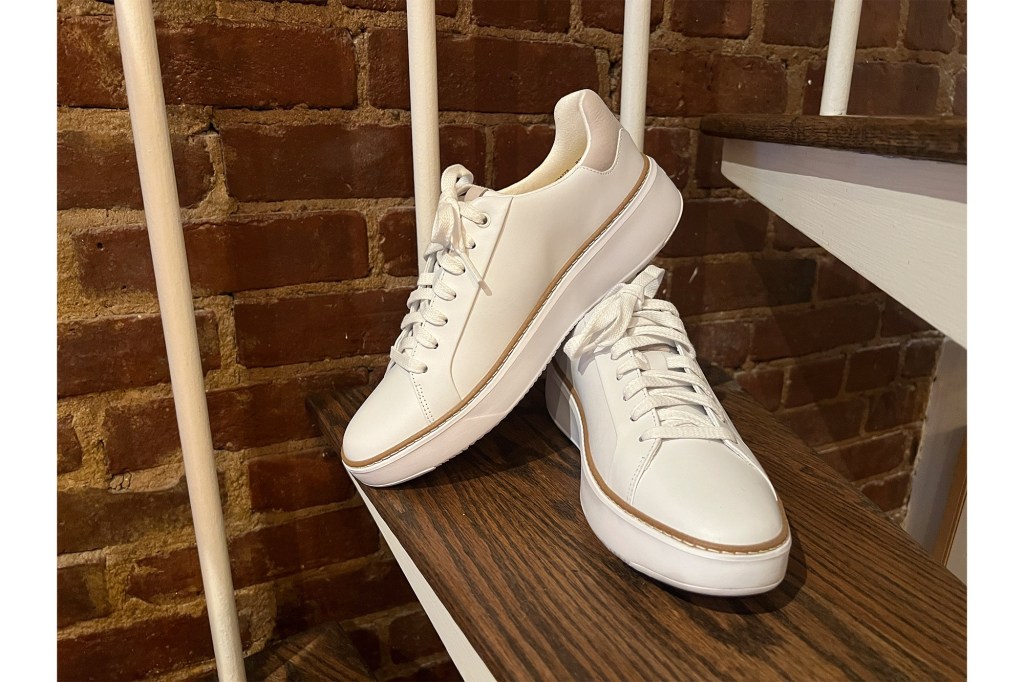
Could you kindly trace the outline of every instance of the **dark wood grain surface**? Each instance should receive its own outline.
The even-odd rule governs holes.
[[[813,116],[778,114],[719,114],[701,117],[701,132],[720,137],[847,150],[889,156],[967,164],[967,138],[966,117],[877,117],[855,116]]]
[[[364,490],[496,678],[512,680],[840,679],[956,679],[966,677],[966,591],[964,585],[940,565],[736,385],[719,381],[716,389],[737,426],[770,475],[787,509],[794,537],[788,573],[783,583],[769,594],[742,598],[705,597],[667,588],[630,569],[605,549],[588,528],[579,503],[580,455],[549,420],[538,385],[495,430],[457,458],[424,477],[393,488]],[[338,447],[348,419],[366,394],[358,390],[313,398],[310,403],[326,435]]]
[[[347,634],[336,624],[327,624],[272,644],[262,651],[245,658],[246,677],[251,682],[321,682],[329,680],[340,682],[361,682],[374,680]],[[215,672],[204,678],[204,682],[214,682],[218,679]]]

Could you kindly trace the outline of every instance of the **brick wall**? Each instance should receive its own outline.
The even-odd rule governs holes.
[[[157,0],[159,41],[206,381],[246,650],[321,622],[341,620],[380,678],[450,678],[454,670],[335,456],[325,452],[302,403],[310,391],[365,384],[380,377],[415,270],[403,1],[397,0]],[[665,290],[679,306],[700,352],[724,367],[898,521],[902,514],[940,336],[731,184],[719,173],[720,148],[697,132],[700,115],[713,112],[814,112],[819,101],[831,8],[826,0],[653,1],[647,146],[688,199],[680,228],[658,262],[670,270]],[[87,0],[58,0],[58,52],[58,655],[61,678],[188,677],[211,670],[211,649],[200,585],[110,3]],[[559,96],[580,87],[592,87],[617,109],[621,53],[622,3],[612,0],[533,2],[438,0],[442,163],[462,162],[489,186],[504,186],[523,176],[543,157],[552,139],[551,108]],[[865,0],[850,113],[963,114],[966,100],[965,0]]]

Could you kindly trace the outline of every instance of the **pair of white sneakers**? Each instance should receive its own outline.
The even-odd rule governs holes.
[[[664,272],[648,264],[667,242],[680,218],[684,200],[662,169],[638,149],[598,95],[586,89],[564,97],[555,107],[556,141],[544,162],[524,180],[499,192],[475,185],[467,169],[453,165],[442,174],[442,190],[424,269],[412,294],[385,376],[351,420],[344,436],[342,458],[350,473],[370,486],[394,485],[425,474],[461,452],[493,428],[517,404],[554,357],[545,383],[548,409],[556,423],[582,452],[581,499],[586,518],[601,542],[634,568],[667,584],[705,594],[738,595],[768,591],[784,579],[791,537],[783,509],[764,471],[738,434],[704,378],[675,307],[655,297]],[[567,332],[576,327],[563,352],[557,352]]]

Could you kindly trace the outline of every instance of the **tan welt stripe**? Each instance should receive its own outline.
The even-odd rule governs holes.
[[[650,158],[644,155],[644,167],[639,178],[627,196],[589,239],[575,252],[551,281],[526,321],[522,324],[495,363],[485,376],[464,399],[433,423],[386,451],[370,459],[358,462],[348,459],[343,451],[341,455],[344,462],[352,468],[360,468],[369,466],[385,459],[432,432],[444,424],[467,405],[491,380],[507,359],[513,349],[519,342],[555,289],[567,273],[589,247],[600,238],[635,196],[650,173],[651,165]]]
[[[777,548],[784,544],[789,535],[789,524],[781,500],[777,500],[783,523],[781,531],[775,538],[761,543],[746,545],[728,545],[706,541],[681,532],[665,524],[635,508],[614,492],[606,483],[592,462],[592,458],[584,453],[583,458],[589,470],[604,494],[623,510],[638,520],[679,541],[696,548],[719,553],[738,554],[757,554]],[[573,384],[557,364],[552,362],[555,372],[571,393],[576,402],[581,417],[585,452],[590,452],[589,435],[586,418],[580,398]]]

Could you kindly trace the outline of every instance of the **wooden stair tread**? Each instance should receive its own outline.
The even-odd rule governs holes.
[[[723,404],[771,477],[787,509],[794,537],[788,574],[780,588],[753,598],[712,598],[666,588],[627,567],[600,544],[587,525],[579,504],[580,455],[551,422],[543,405],[542,380],[498,427],[461,455],[428,475],[394,488],[362,488],[493,674],[500,679],[664,679],[737,677],[754,678],[949,678],[966,676],[966,588],[950,572],[930,559],[906,534],[727,377],[711,375]],[[366,388],[312,397],[310,404],[326,437],[339,448],[346,423],[365,397]]]
[[[272,682],[320,682],[324,680],[361,682],[374,680],[348,636],[338,624],[333,623],[309,630],[282,641],[274,643],[258,653],[248,656],[244,661],[247,680]],[[203,679],[213,682],[218,679],[215,672]]]
[[[719,137],[845,150],[888,156],[966,164],[967,156],[967,130],[965,117],[902,117],[822,116],[778,114],[717,114],[702,117],[700,127],[703,133]]]

